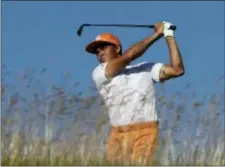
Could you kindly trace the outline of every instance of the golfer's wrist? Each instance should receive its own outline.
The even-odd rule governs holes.
[[[175,39],[175,37],[173,36],[168,36],[164,38],[166,39],[166,41],[176,40]]]
[[[161,33],[155,32],[152,36],[153,39],[157,40],[161,38],[162,36],[163,38],[163,33]]]

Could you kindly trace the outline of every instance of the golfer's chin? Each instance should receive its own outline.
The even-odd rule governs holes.
[[[100,59],[99,60],[100,63],[104,63],[108,61],[108,59],[104,57],[103,59],[103,57]]]

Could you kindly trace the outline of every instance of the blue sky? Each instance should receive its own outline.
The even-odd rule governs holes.
[[[192,83],[192,88],[198,93],[202,93],[214,91],[215,87],[215,81],[219,76],[224,75],[224,2],[172,2],[130,1],[98,2],[55,1],[42,2],[44,1],[28,2],[8,2],[4,1],[2,4],[2,62],[12,74],[5,82],[14,83],[18,82],[17,77],[21,75],[26,69],[34,68],[39,71],[44,68],[48,69],[46,80],[42,80],[43,84],[62,83],[62,75],[65,71],[71,73],[71,83],[77,81],[82,83],[80,89],[84,90],[91,84],[91,74],[93,69],[98,63],[94,56],[85,52],[84,47],[101,32],[111,32],[118,36],[121,40],[124,50],[136,42],[153,33],[154,30],[144,29],[101,27],[85,28],[82,36],[78,37],[76,33],[78,27],[84,23],[105,23],[152,24],[156,22],[165,20],[173,23],[177,25],[176,38],[183,56],[186,73],[183,77],[167,82],[166,87],[170,92],[183,90],[188,83]],[[168,49],[163,38],[150,48],[137,62],[142,61],[151,61],[156,62],[169,63]],[[220,86],[223,90],[223,83]]]

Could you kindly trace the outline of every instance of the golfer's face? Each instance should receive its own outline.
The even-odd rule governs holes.
[[[104,44],[100,44],[96,49],[96,54],[97,58],[100,63],[106,62],[110,60],[111,60],[116,57],[117,53],[116,52],[116,46],[113,45],[108,43],[102,43]]]

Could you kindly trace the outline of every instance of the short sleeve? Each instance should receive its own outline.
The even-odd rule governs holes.
[[[152,66],[151,73],[151,74],[153,81],[158,82],[160,82],[160,76],[159,78],[160,72],[160,70],[163,65],[162,63],[156,63]]]
[[[92,74],[92,78],[97,88],[100,89],[102,85],[107,84],[110,80],[106,78],[105,73],[106,63],[101,63],[103,64],[100,64],[94,69]]]

